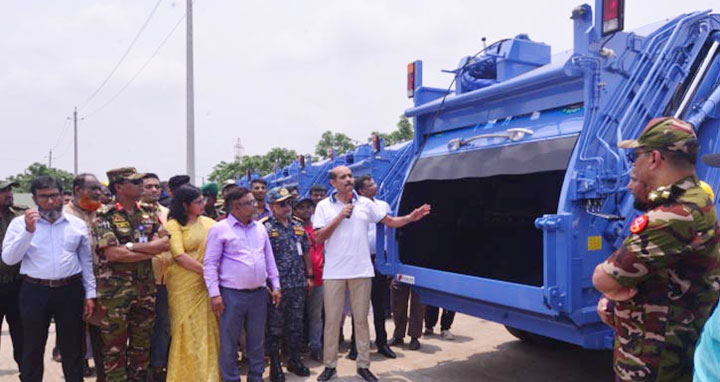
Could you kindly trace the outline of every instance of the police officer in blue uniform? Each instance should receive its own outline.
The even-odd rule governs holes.
[[[267,229],[279,274],[283,298],[278,306],[268,304],[268,331],[271,366],[270,371],[270,381],[275,382],[283,382],[285,378],[280,363],[280,351],[283,329],[287,336],[287,343],[289,352],[288,371],[300,376],[309,376],[309,370],[301,361],[299,352],[302,336],[302,329],[303,317],[306,295],[312,291],[314,277],[309,256],[310,247],[307,235],[301,223],[291,218],[293,195],[285,188],[275,187],[268,192],[268,200],[273,214],[258,221]]]

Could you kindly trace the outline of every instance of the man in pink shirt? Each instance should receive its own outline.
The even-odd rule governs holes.
[[[237,363],[238,342],[241,329],[247,323],[247,356],[249,363],[248,382],[261,382],[264,369],[264,339],[267,309],[258,309],[267,305],[267,283],[271,285],[271,296],[273,304],[278,305],[281,298],[279,277],[267,231],[263,226],[252,219],[256,204],[254,197],[246,188],[240,187],[227,194],[225,198],[225,208],[229,213],[228,217],[211,228],[208,233],[203,269],[213,311],[218,315],[220,327],[220,347],[219,362],[223,382],[240,382],[240,375]]]

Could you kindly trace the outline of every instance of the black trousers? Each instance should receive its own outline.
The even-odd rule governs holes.
[[[23,347],[23,356],[21,366],[21,379],[25,382],[41,382],[43,378],[44,367],[43,360],[51,317],[55,319],[59,349],[62,356],[62,367],[65,380],[69,382],[83,382],[83,372],[82,368],[84,359],[83,346],[85,339],[84,331],[83,310],[85,292],[81,280],[77,280],[68,285],[53,288],[23,281],[19,294],[20,312],[23,323],[24,342]]]
[[[373,317],[375,332],[375,343],[378,348],[387,345],[387,333],[385,328],[387,299],[389,295],[389,282],[387,277],[376,270],[372,280],[371,291],[371,302],[373,310]],[[353,328],[351,344],[351,349],[356,350],[355,340],[354,324],[353,322],[352,328]],[[374,261],[374,254],[373,256],[373,263]]]
[[[439,307],[431,306],[427,305],[425,313],[425,328],[428,329],[428,328],[432,329],[438,323]],[[455,312],[443,308],[443,312],[440,320],[441,322],[440,330],[449,330],[454,320]]]
[[[7,319],[13,348],[13,355],[14,359],[17,364],[19,370],[22,361],[23,347],[23,328],[19,308],[19,294],[21,281],[0,284],[0,326],[2,326],[3,319]]]

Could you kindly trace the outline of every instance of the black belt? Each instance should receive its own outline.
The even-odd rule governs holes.
[[[34,278],[29,276],[25,276],[24,280],[30,283],[36,284],[53,288],[66,286],[74,282],[82,279],[82,274],[78,272],[78,274],[65,278],[53,280],[41,279]]]

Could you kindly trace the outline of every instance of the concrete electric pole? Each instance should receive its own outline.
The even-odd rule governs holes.
[[[186,107],[187,117],[187,172],[190,178],[190,183],[195,185],[195,145],[194,122],[194,89],[193,66],[193,31],[192,0],[187,0],[187,36],[186,61],[187,89],[187,103]]]
[[[77,107],[75,107],[72,118],[66,118],[73,121],[74,135],[74,175],[78,175],[78,126]]]

